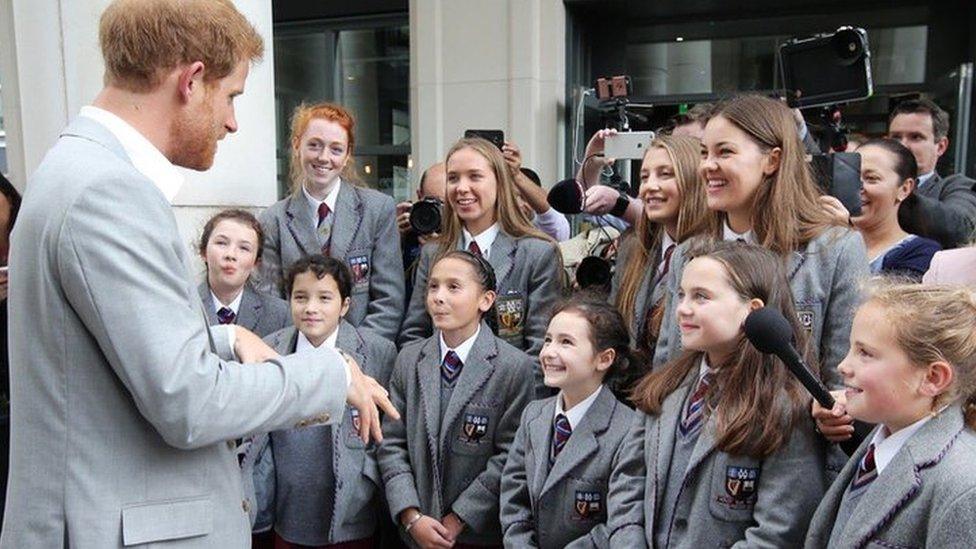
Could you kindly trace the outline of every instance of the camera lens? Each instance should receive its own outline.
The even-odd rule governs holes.
[[[412,206],[410,216],[410,224],[412,229],[417,233],[421,235],[425,235],[440,231],[442,222],[441,203],[438,199],[427,198],[416,203]]]

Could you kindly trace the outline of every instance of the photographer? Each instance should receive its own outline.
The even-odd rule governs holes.
[[[586,189],[584,195],[584,212],[596,216],[603,216],[607,223],[622,231],[630,225],[634,225],[641,214],[643,209],[640,201],[612,187],[600,184],[600,176],[604,168],[612,165],[615,159],[609,159],[604,156],[605,141],[606,137],[617,133],[616,129],[604,129],[596,132],[587,144],[583,163],[577,175],[577,180],[582,181]],[[611,217],[605,217],[609,213]]]
[[[406,287],[405,304],[409,303],[413,286],[413,278],[421,247],[430,240],[436,239],[439,235],[437,231],[424,234],[419,234],[411,225],[411,211],[415,203],[404,201],[396,205],[397,227],[400,234]],[[443,204],[446,197],[446,171],[444,163],[440,162],[429,166],[422,174],[417,191],[417,202],[431,199],[436,200]]]
[[[542,189],[540,177],[532,170],[521,166],[522,161],[520,149],[514,143],[505,142],[502,151],[505,160],[511,168],[515,180],[520,206],[527,217],[535,226],[558,242],[570,239],[570,225],[565,216],[557,211],[549,205],[546,191]]]

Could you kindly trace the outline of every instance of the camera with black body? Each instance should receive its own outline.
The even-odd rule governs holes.
[[[805,108],[828,105],[864,99],[872,94],[873,88],[870,64],[870,53],[867,34],[863,28],[844,26],[831,33],[817,35],[812,37],[793,39],[782,45],[779,50],[780,63],[787,102],[791,108]]]
[[[409,219],[410,225],[414,232],[421,236],[430,234],[441,231],[443,218],[443,203],[440,199],[433,197],[427,197],[414,203],[411,208]]]

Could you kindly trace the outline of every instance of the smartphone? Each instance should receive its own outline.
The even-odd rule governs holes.
[[[861,192],[863,185],[860,174],[861,164],[860,154],[855,152],[849,153],[844,152],[812,156],[813,173],[824,192],[838,199],[853,217],[861,215]]]
[[[464,136],[466,138],[471,138],[476,137],[484,139],[494,144],[500,151],[505,143],[504,134],[503,130],[484,130],[470,129],[465,131]]]
[[[645,153],[656,134],[652,131],[637,131],[635,132],[623,132],[607,136],[605,140],[604,154],[606,158],[623,160],[626,159],[638,160],[643,159]]]

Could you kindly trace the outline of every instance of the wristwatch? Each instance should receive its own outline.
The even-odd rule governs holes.
[[[630,202],[630,197],[624,192],[618,190],[619,195],[614,205],[609,212],[612,216],[621,217],[625,214]]]

